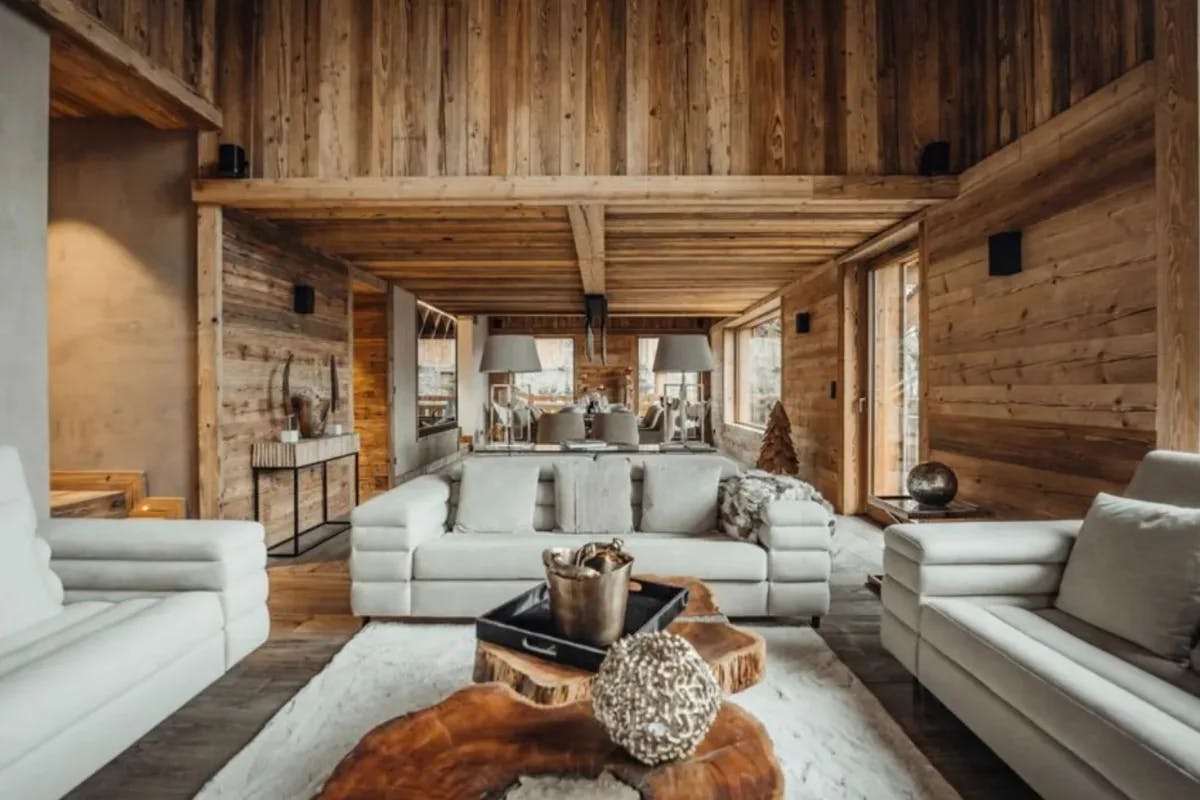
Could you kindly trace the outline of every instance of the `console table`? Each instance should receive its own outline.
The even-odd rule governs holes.
[[[299,556],[349,528],[349,520],[328,520],[328,464],[332,461],[352,457],[354,461],[353,487],[355,507],[359,503],[359,461],[360,437],[356,432],[342,435],[305,439],[295,443],[272,442],[258,442],[253,444],[251,457],[254,517],[256,521],[260,520],[259,476],[262,472],[291,471],[293,495],[293,537],[268,547],[268,555],[291,557]],[[302,470],[321,467],[322,483],[321,522],[304,530],[300,530],[300,502],[299,479]],[[329,524],[341,526],[301,549],[300,538]]]

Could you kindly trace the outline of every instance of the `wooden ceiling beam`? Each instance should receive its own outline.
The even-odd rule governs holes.
[[[580,274],[585,294],[605,294],[605,241],[604,208],[600,205],[568,205],[567,209],[575,244]]]
[[[911,205],[910,212],[958,196],[958,182],[955,176],[747,175],[562,175],[554,176],[482,176],[321,179],[317,178],[253,179],[203,179],[193,182],[193,201],[247,209],[285,209],[361,205],[375,208],[417,206],[604,205],[614,203],[649,206],[702,204],[729,207],[741,204],[783,207],[852,201],[894,201]]]
[[[222,113],[213,103],[201,96],[176,75],[136,50],[73,0],[15,0],[15,7],[46,27],[51,33],[51,66],[54,77],[52,89],[61,89],[69,97],[77,97],[79,104],[68,102],[78,114],[77,105],[86,105],[89,110],[98,105],[111,116],[137,116],[157,128],[217,130],[222,127]]]

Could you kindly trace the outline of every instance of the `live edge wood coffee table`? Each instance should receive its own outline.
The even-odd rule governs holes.
[[[708,587],[695,578],[642,575],[633,579],[686,586],[690,592],[688,606],[666,629],[688,640],[711,668],[719,684],[727,695],[737,693],[760,682],[765,670],[765,643],[757,633],[733,626],[720,612]],[[594,673],[553,662],[486,642],[477,642],[473,678],[476,683],[498,682],[507,685],[536,704],[557,705],[589,699]]]
[[[637,790],[644,800],[775,800],[782,797],[783,778],[771,742],[760,723],[733,703],[724,703],[713,726],[691,759],[649,767],[636,762],[610,741],[585,701],[556,706],[537,705],[504,685],[490,684],[462,689],[438,704],[388,722],[369,732],[335,770],[319,796],[320,800],[460,800],[464,798],[502,798],[521,776],[568,775],[595,778],[605,771]]]

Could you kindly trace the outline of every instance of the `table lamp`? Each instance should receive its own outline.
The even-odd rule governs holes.
[[[534,337],[529,335],[500,334],[488,336],[485,342],[479,372],[507,374],[507,382],[491,385],[489,416],[489,440],[494,428],[498,398],[503,397],[503,405],[508,411],[508,419],[506,423],[506,445],[512,446],[513,412],[513,399],[515,392],[515,373],[540,372],[542,368],[538,354]]]
[[[703,334],[677,334],[661,336],[658,340],[652,370],[656,373],[679,372],[681,376],[678,411],[682,421],[680,437],[681,444],[687,441],[687,429],[685,412],[689,373],[710,372],[716,367],[707,336]],[[700,442],[704,441],[703,419],[701,419],[698,434]],[[703,403],[703,387],[701,383],[697,387],[699,402]],[[671,412],[668,403],[665,412],[668,416]]]

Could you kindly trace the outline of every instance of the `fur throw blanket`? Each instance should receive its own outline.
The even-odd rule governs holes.
[[[761,470],[751,470],[746,473],[721,481],[719,493],[720,527],[730,537],[745,541],[757,542],[757,531],[765,522],[765,511],[769,504],[777,499],[808,500],[819,503],[833,515],[833,508],[812,485],[792,476],[772,474]]]

